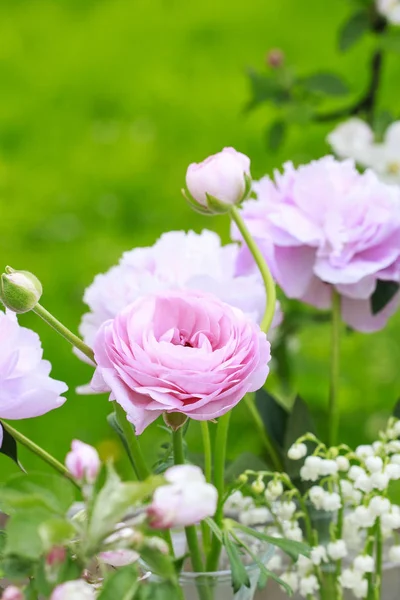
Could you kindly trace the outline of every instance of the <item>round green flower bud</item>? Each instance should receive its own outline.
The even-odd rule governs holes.
[[[0,289],[0,299],[5,306],[7,308],[18,314],[28,312],[34,308],[40,300],[42,293],[42,286],[40,282],[32,273],[25,271],[16,271],[6,266],[6,273],[1,274]]]

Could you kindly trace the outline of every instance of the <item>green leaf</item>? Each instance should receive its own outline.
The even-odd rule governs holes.
[[[158,582],[150,582],[146,581],[141,585],[137,594],[135,597],[135,600],[177,600],[179,597],[179,593],[177,592],[176,585],[168,582],[156,581]]]
[[[245,452],[240,455],[230,464],[226,470],[225,477],[228,482],[233,482],[247,469],[258,471],[267,469],[267,466],[265,462],[257,456],[249,452]]]
[[[74,489],[72,483],[66,479],[52,474],[34,473],[27,474],[18,474],[10,477],[0,489],[0,508],[5,512],[19,510],[25,507],[37,508],[41,507],[50,513],[64,516],[68,509],[72,504],[74,500]],[[4,511],[4,506],[8,509]]]
[[[25,472],[25,471],[18,459],[18,450],[17,443],[13,436],[0,424],[0,428],[2,431],[3,436],[2,443],[0,449],[0,454],[3,454],[8,457],[16,463],[21,470]]]
[[[256,405],[264,424],[265,429],[269,438],[273,441],[283,454],[285,447],[285,435],[289,418],[289,414],[286,408],[268,392],[262,388],[256,392],[255,397]]]
[[[9,555],[4,557],[1,562],[1,568],[4,574],[4,577],[11,581],[17,582],[23,580],[32,575],[34,568],[34,563],[32,560],[19,556]]]
[[[400,31],[392,31],[381,37],[381,45],[384,50],[398,54],[400,54]]]
[[[392,299],[400,289],[400,284],[394,281],[378,280],[375,290],[371,297],[370,301],[372,314],[375,315],[385,308],[386,306]]]
[[[393,409],[393,413],[392,413],[395,418],[400,419],[400,398],[396,403]]]
[[[138,580],[138,574],[137,569],[132,565],[121,568],[114,572],[111,576],[107,578],[99,595],[97,600],[133,600],[140,584]]]
[[[7,554],[14,555],[34,560],[40,557],[44,550],[42,541],[39,535],[39,527],[43,522],[47,520],[49,515],[47,509],[40,508],[25,510],[11,515],[7,525],[7,541],[5,550]]]
[[[49,551],[54,546],[60,546],[70,541],[75,537],[76,533],[75,529],[69,520],[53,518],[45,521],[39,527],[39,534],[43,544],[44,550]]]
[[[360,11],[351,15],[349,19],[345,23],[339,32],[339,49],[343,52],[348,50],[359,41],[364,34],[369,30],[370,24],[368,15],[366,11]]]
[[[140,552],[141,558],[148,567],[151,572],[154,573],[163,579],[171,582],[176,581],[177,576],[173,558],[170,554],[165,554],[158,549],[146,545],[141,548]]]
[[[234,521],[233,527],[242,531],[249,535],[274,546],[278,547],[282,550],[295,561],[298,559],[299,555],[309,556],[310,552],[309,546],[301,542],[294,541],[283,538],[277,538],[263,533],[255,529],[250,528]]]
[[[301,80],[302,84],[309,92],[322,94],[332,96],[341,96],[349,93],[349,89],[347,83],[339,76],[333,73],[327,72],[320,72],[312,75]]]
[[[118,435],[123,445],[130,462],[135,471],[136,468],[131,451],[124,434],[117,421],[117,417],[114,411],[107,416],[107,422]]]
[[[251,584],[248,574],[242,560],[242,558],[237,546],[229,536],[229,532],[224,532],[224,545],[229,561],[231,570],[232,582],[232,586],[235,593],[239,591],[242,586],[248,587],[249,588]]]
[[[289,597],[293,596],[293,591],[291,587],[283,580],[277,575],[266,567],[266,566],[261,563],[261,573],[259,581],[259,588],[263,588],[266,584],[268,579],[271,578],[276,582],[282,587],[283,587]]]
[[[272,151],[277,151],[283,143],[287,129],[287,125],[285,121],[281,120],[277,120],[271,124],[266,133],[267,147]]]
[[[207,524],[213,533],[221,543],[223,540],[223,534],[221,530],[213,519],[208,517],[209,518],[204,519],[205,523],[207,523]]]
[[[251,98],[246,107],[245,106],[245,111],[249,111],[255,108],[261,104],[270,101],[278,105],[281,105],[289,101],[290,97],[289,93],[279,84],[275,78],[259,73],[252,69],[248,69],[248,73],[251,89]]]
[[[144,501],[161,484],[165,482],[162,477],[152,477],[143,482],[130,482],[126,483],[122,482],[112,466],[108,464],[106,482],[95,499],[89,517],[89,525],[88,530],[89,544],[92,551],[96,552],[99,544],[104,538],[112,532],[115,526],[136,503]]]

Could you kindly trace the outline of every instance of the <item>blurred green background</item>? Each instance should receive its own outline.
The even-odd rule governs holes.
[[[177,0],[1,0],[0,5],[0,263],[31,270],[42,280],[45,290],[43,304],[75,331],[83,312],[82,293],[95,275],[115,263],[123,251],[138,245],[151,245],[164,230],[214,228],[228,241],[228,222],[223,218],[206,219],[190,211],[180,194],[186,167],[229,144],[252,156],[252,172],[256,178],[291,159],[299,163],[329,152],[324,140],[329,127],[313,125],[291,130],[287,141],[278,154],[266,151],[265,127],[274,117],[274,109],[264,106],[244,117],[243,110],[249,95],[246,67],[265,68],[265,54],[272,47],[283,48],[287,62],[296,64],[300,74],[330,69],[343,73],[356,96],[368,79],[366,62],[372,41],[368,39],[344,56],[337,51],[337,29],[351,11],[347,0],[249,0],[204,0],[200,3]],[[400,313],[383,332],[372,335],[348,335],[344,337],[340,396],[342,438],[351,444],[372,438],[400,395]],[[40,332],[46,357],[53,361],[53,376],[69,382],[68,402],[55,412],[16,426],[61,459],[65,454],[73,436],[96,445],[104,455],[121,456],[118,441],[104,419],[111,408],[104,396],[76,397],[75,386],[89,381],[90,369],[74,357],[69,346],[32,315],[23,315],[19,322]],[[321,324],[301,332],[298,348],[292,351],[297,389],[322,419],[327,397],[329,327]],[[236,408],[230,444],[230,457],[244,449],[258,452],[260,445],[244,406]],[[400,80],[399,59],[387,59],[380,103],[388,108],[397,106],[394,82]],[[153,429],[142,436],[150,461],[156,457]],[[12,462],[0,456],[0,479],[15,469]],[[200,448],[197,424],[189,432],[194,449]],[[27,467],[40,465],[23,451],[20,456]],[[273,375],[269,381],[270,390],[277,386]]]

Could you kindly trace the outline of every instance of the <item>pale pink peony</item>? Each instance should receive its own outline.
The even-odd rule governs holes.
[[[330,308],[332,286],[342,295],[342,319],[353,328],[367,332],[379,330],[396,310],[400,299],[399,292],[379,314],[373,315],[370,308],[370,300],[379,279],[400,282],[400,188],[381,183],[372,171],[358,174],[352,161],[338,161],[328,156],[295,169],[291,163],[286,163],[283,174],[275,173],[275,184],[267,176],[254,186],[259,200],[246,202],[243,207],[242,216],[264,255],[277,281],[289,298],[296,298],[322,309]],[[248,274],[257,268],[244,244],[238,263],[238,274]],[[233,238],[240,238],[237,229],[233,228]]]
[[[57,586],[53,591],[50,600],[95,600],[96,596],[94,587],[82,579],[68,581]]]
[[[246,188],[245,175],[250,175],[250,159],[245,155],[235,150],[234,148],[229,147],[216,154],[210,156],[200,163],[193,163],[188,167],[186,175],[186,185],[193,199],[201,205],[207,208],[207,194],[216,198],[224,204],[231,205],[239,203],[243,198]]]
[[[101,468],[101,462],[98,454],[95,448],[78,440],[73,440],[71,446],[71,451],[66,455],[65,463],[68,469],[77,480],[84,481],[88,483],[94,483]]]
[[[147,510],[150,524],[153,528],[164,529],[174,527],[184,527],[195,524],[208,517],[212,517],[216,511],[218,496],[216,488],[211,484],[207,483],[203,474],[199,467],[188,465],[177,465],[167,470],[164,475],[169,484],[156,489],[151,505]]]
[[[124,254],[118,265],[111,268],[108,272],[96,276],[93,282],[85,291],[84,300],[91,310],[84,315],[80,327],[80,332],[87,344],[92,347],[96,333],[104,321],[115,317],[117,313],[141,296],[168,289],[190,289],[213,293],[225,302],[241,309],[253,319],[260,324],[265,307],[266,295],[260,275],[256,273],[244,276],[235,276],[236,263],[239,249],[236,243],[222,246],[219,236],[212,231],[204,230],[200,235],[193,232],[173,231],[163,234],[152,247],[136,248]],[[272,327],[279,325],[282,317],[278,303]]]
[[[0,309],[0,418],[14,420],[25,419],[42,415],[62,405],[67,400],[59,395],[68,389],[65,383],[53,379],[49,377],[51,366],[49,362],[42,359],[42,350],[39,336],[32,331],[19,325],[15,314],[11,312],[3,313]],[[0,426],[0,447],[2,442],[3,434]]]
[[[117,315],[115,319],[104,323],[96,337],[94,350],[97,367],[91,385],[96,392],[111,391],[110,399],[117,401],[125,409],[129,421],[133,423],[138,435],[163,412],[180,412],[196,420],[208,420],[223,415],[239,402],[247,392],[258,390],[264,383],[269,371],[267,364],[270,358],[270,346],[260,328],[238,309],[229,306],[213,296],[199,292],[183,291],[169,291],[140,298]]]

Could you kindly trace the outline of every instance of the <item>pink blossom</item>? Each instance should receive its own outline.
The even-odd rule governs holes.
[[[22,591],[22,590],[15,586],[11,585],[6,588],[1,596],[2,600],[24,600],[24,595]]]
[[[66,399],[59,396],[67,390],[66,384],[49,377],[51,366],[49,362],[42,359],[42,350],[40,340],[37,334],[30,330],[20,326],[14,313],[10,312],[4,313],[0,310],[0,418],[15,420],[29,418],[42,415],[62,405]],[[0,447],[2,442],[3,434],[0,426]]]
[[[338,161],[328,156],[295,169],[291,163],[286,163],[283,174],[275,173],[275,183],[266,177],[254,186],[259,200],[246,202],[243,207],[242,216],[263,253],[277,281],[289,298],[296,298],[322,309],[330,308],[333,287],[341,294],[342,318],[347,324],[358,330],[368,332],[380,329],[397,309],[400,298],[399,293],[376,316],[371,313],[370,300],[379,279],[400,282],[400,188],[381,183],[372,171],[358,174],[352,161]],[[255,266],[244,245],[238,261],[238,274],[245,274],[254,271]],[[233,238],[240,238],[237,230],[233,227]]]
[[[124,254],[119,263],[104,274],[97,275],[93,282],[85,291],[84,300],[91,310],[83,316],[80,332],[87,344],[92,347],[95,336],[102,323],[113,318],[124,308],[141,296],[169,289],[191,289],[213,293],[225,302],[241,309],[259,324],[265,308],[266,298],[263,283],[258,272],[243,276],[235,276],[236,264],[239,250],[237,244],[222,246],[219,236],[212,231],[204,230],[200,235],[193,232],[173,231],[163,234],[152,247],[136,248]],[[273,326],[279,325],[281,314],[278,304]]]
[[[95,448],[78,440],[73,440],[71,446],[72,450],[66,455],[65,463],[68,469],[77,480],[84,481],[88,483],[94,483],[101,467],[101,462],[98,454]]]
[[[177,465],[165,471],[165,477],[169,484],[156,489],[151,505],[148,510],[150,525],[155,528],[162,529],[173,527],[183,527],[195,524],[208,517],[212,517],[216,511],[218,496],[216,488],[212,485],[206,482],[204,475],[199,467],[188,465]]]
[[[200,163],[194,163],[188,166],[186,177],[186,185],[193,199],[201,205],[207,207],[208,203],[207,198],[207,194],[216,198],[221,202],[228,205],[236,204],[242,200],[245,193],[246,186],[245,175],[250,175],[250,159],[242,153],[238,152],[233,148],[224,148],[222,151],[209,157]]]
[[[82,579],[68,581],[57,586],[53,591],[50,600],[95,600],[96,595],[94,587]]]
[[[269,371],[267,364],[270,358],[270,345],[257,325],[245,316],[243,312],[224,303],[214,296],[198,292],[184,291],[169,291],[140,298],[117,315],[115,319],[104,323],[96,337],[94,350],[97,367],[91,385],[96,392],[111,391],[110,399],[115,400],[124,408],[138,435],[163,412],[180,412],[196,420],[209,420],[225,414],[239,402],[247,392],[258,390],[264,383]]]
[[[125,566],[133,563],[137,561],[139,557],[139,554],[133,550],[127,549],[117,549],[103,552],[99,554],[99,557],[104,563],[116,568]]]

